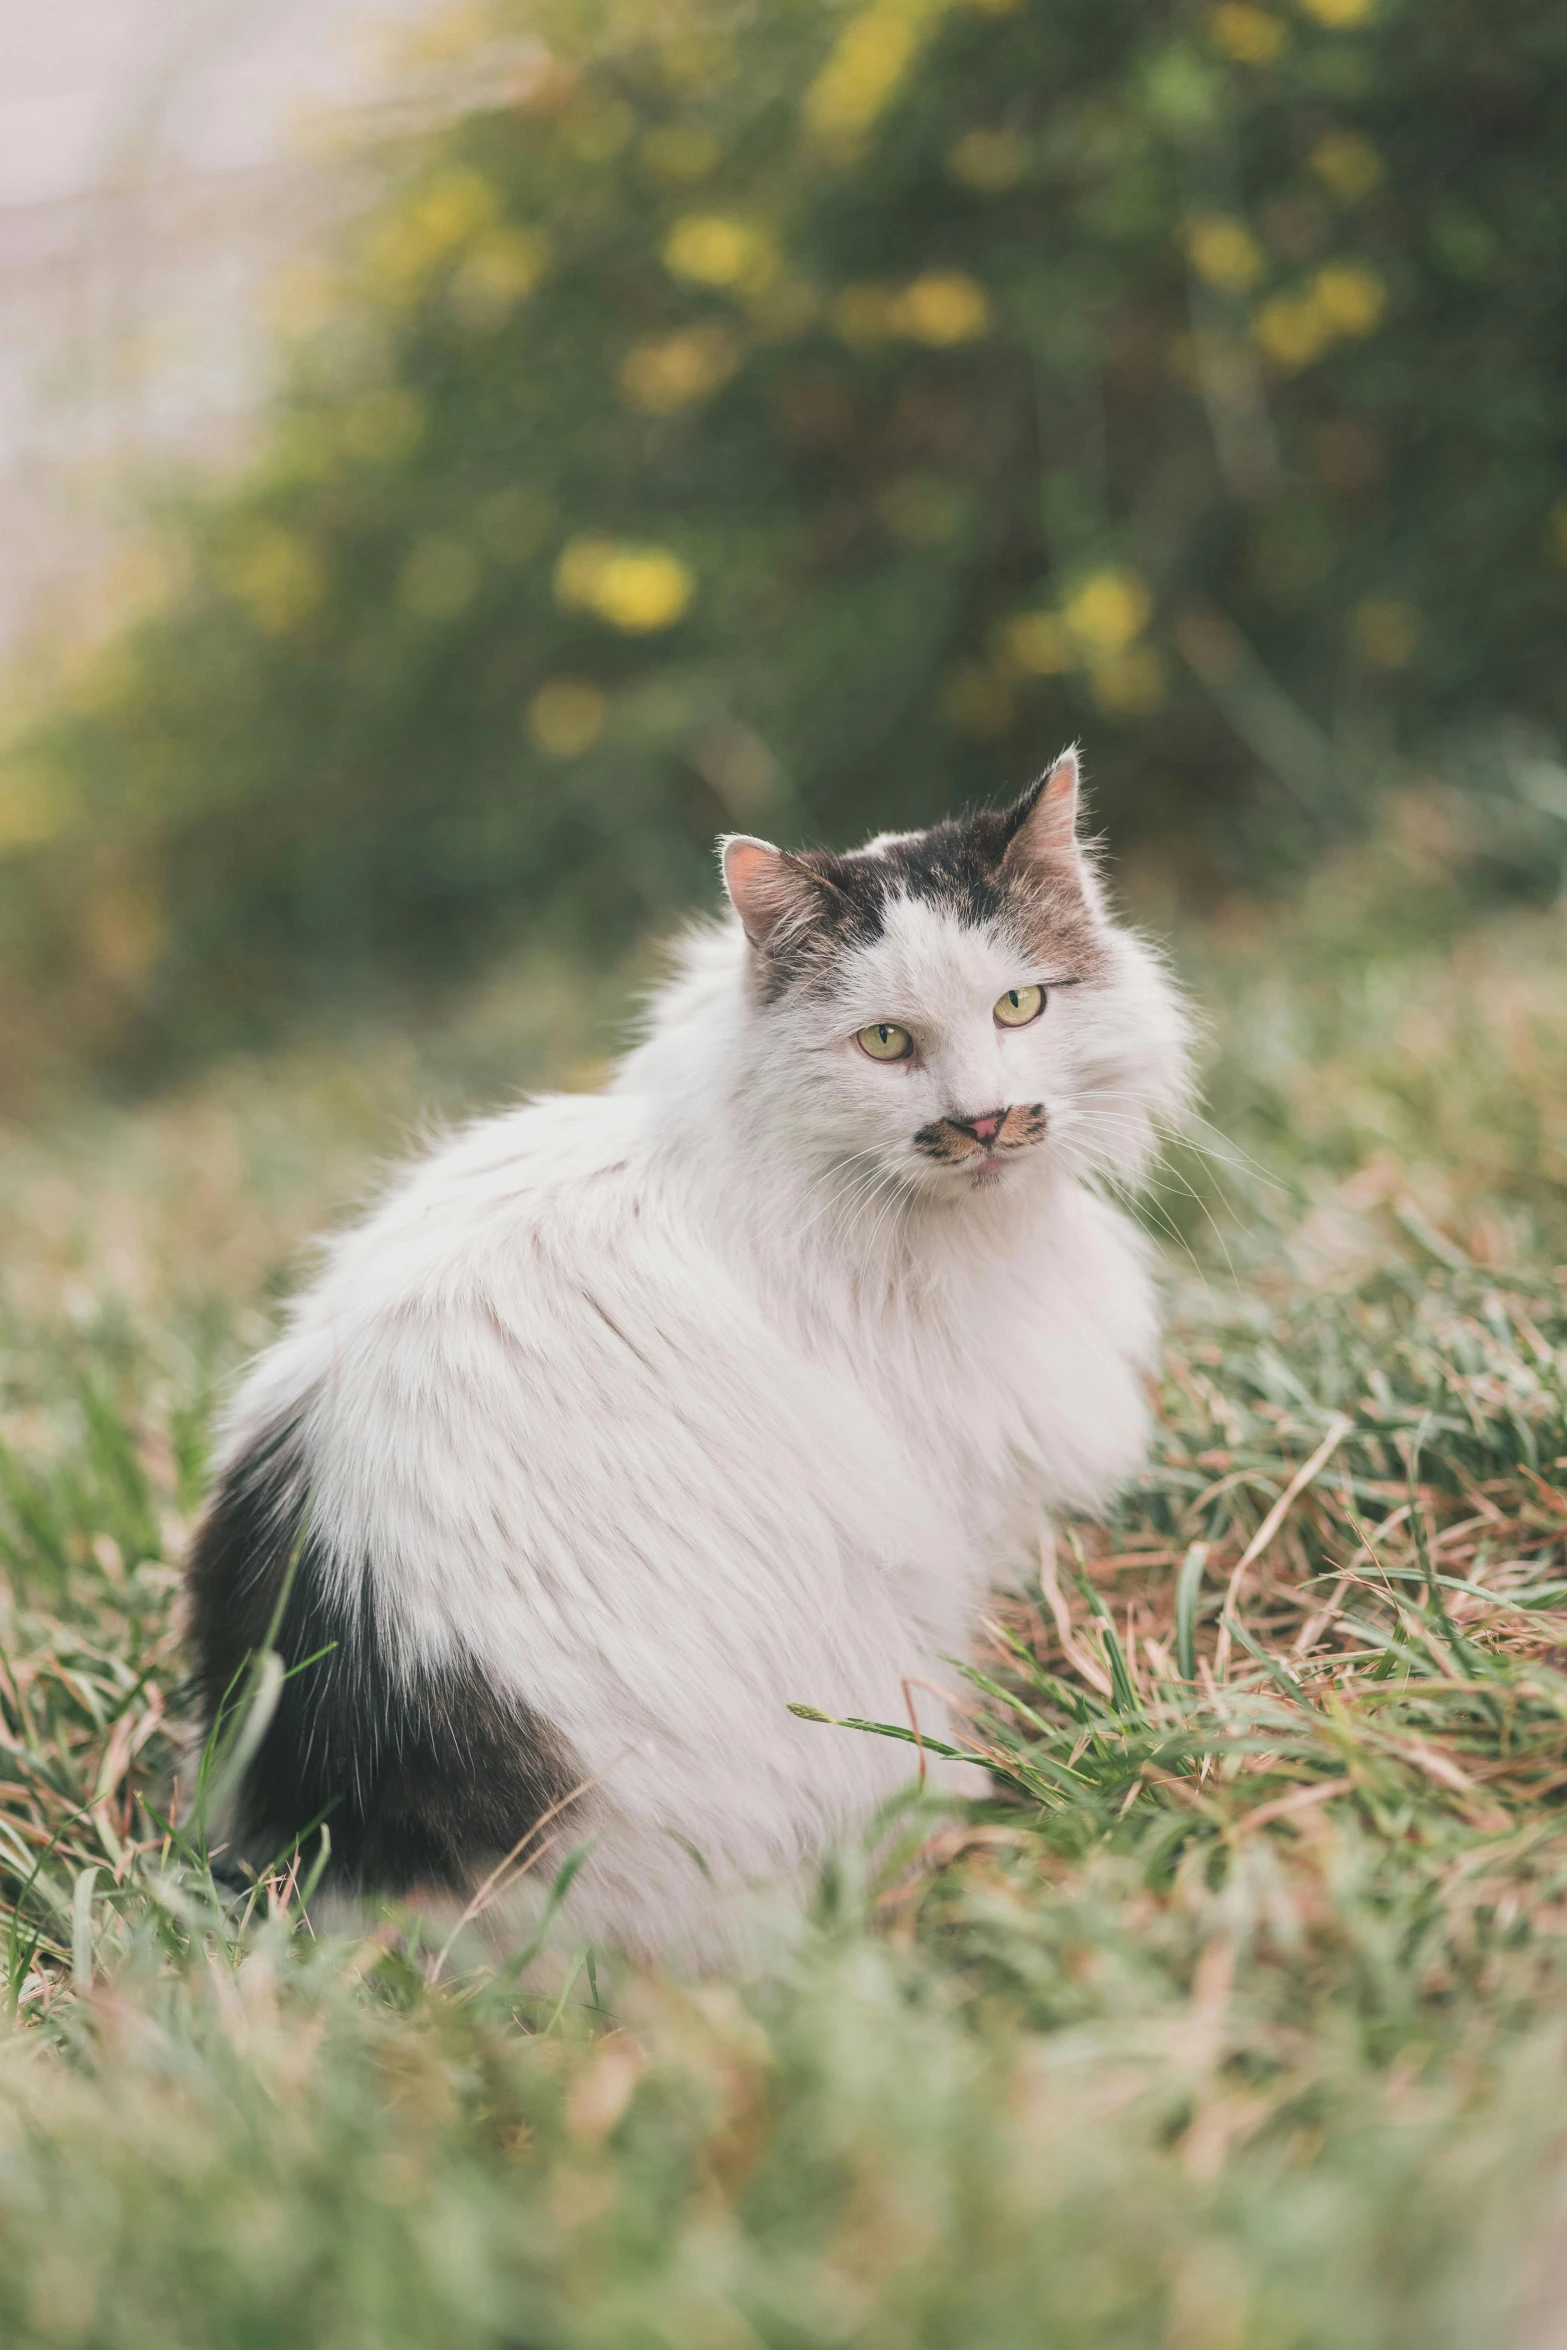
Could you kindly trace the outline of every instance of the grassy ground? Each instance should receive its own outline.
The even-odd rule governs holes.
[[[0,1548],[12,1585],[0,1617],[0,2274],[3,2338],[91,2345],[560,2350],[1025,2350],[1311,2350],[1562,2342],[1567,2267],[1567,1836],[1567,935],[1557,917],[1463,921],[1414,841],[1325,874],[1295,910],[1230,921],[1187,943],[1185,963],[1215,1022],[1211,1150],[1182,1152],[1159,1195],[1177,1295],[1156,1458],[1110,1524],[1058,1529],[1035,1589],[1002,1597],[972,1684],[972,1742],[994,1761],[998,1801],[960,1820],[910,1809],[884,1862],[833,1865],[798,1954],[768,1983],[683,1985],[593,1959],[545,1978],[457,1952],[439,1972],[407,1922],[319,1940],[277,1886],[237,1914],[159,1817],[179,1668],[169,1613],[215,1382],[262,1334],[300,1242],[434,1102],[601,1051],[606,992],[526,973],[423,1047],[365,1039],[225,1073],[136,1111],[78,1105],[0,1152]]]

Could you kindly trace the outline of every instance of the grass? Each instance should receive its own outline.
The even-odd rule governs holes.
[[[1109,1523],[1059,1529],[1030,1588],[1003,1595],[966,1688],[968,1740],[993,1763],[997,1800],[958,1818],[909,1803],[878,1853],[834,1860],[797,1951],[766,1981],[684,1984],[593,1957],[521,1973],[461,1947],[438,1980],[417,1918],[314,1933],[286,1884],[235,1908],[164,1819],[180,1667],[171,1606],[216,1383],[260,1335],[300,1244],[431,1101],[595,1050],[599,1001],[533,975],[419,1048],[379,1038],[227,1071],[139,1110],[79,1104],[0,1154],[0,1546],[11,1590],[0,1609],[0,2331],[15,2342],[348,2350],[827,2350],[1365,2350],[1559,2341],[1567,2010],[1567,944],[1559,917],[1468,919],[1404,841],[1335,869],[1286,914],[1210,927],[1185,957],[1215,1023],[1212,1154],[1180,1154],[1159,1197],[1177,1293],[1154,1458]]]

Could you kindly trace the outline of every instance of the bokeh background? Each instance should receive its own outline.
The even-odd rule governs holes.
[[[68,38],[112,101],[86,169],[85,98],[48,80],[14,98],[0,291],[13,321],[3,627],[9,652],[0,789],[0,1084],[21,1097],[42,1073],[91,1066],[134,1078],[313,1020],[428,1002],[519,954],[616,965],[713,888],[712,837],[726,827],[836,844],[1014,787],[1076,735],[1133,905],[1159,922],[1272,893],[1390,821],[1466,893],[1554,896],[1566,840],[1567,214],[1559,198],[1567,17],[1473,0],[1252,0],[1153,8],[1141,0],[773,0],[764,8],[679,0],[190,12],[169,3]]]

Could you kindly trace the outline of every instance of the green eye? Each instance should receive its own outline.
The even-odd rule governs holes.
[[[1045,991],[1038,984],[1009,990],[998,999],[994,1007],[994,1019],[1004,1027],[1021,1027],[1037,1019],[1045,1008]]]
[[[866,1027],[858,1032],[857,1043],[873,1059],[884,1062],[896,1062],[907,1058],[912,1054],[913,1040],[909,1030],[896,1024],[881,1022]]]

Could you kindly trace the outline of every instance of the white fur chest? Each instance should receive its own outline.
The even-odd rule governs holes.
[[[1135,1466],[1147,1437],[1146,1377],[1157,1337],[1157,1296],[1148,1246],[1131,1220],[1075,1183],[1062,1182],[1020,1216],[955,1247],[941,1230],[916,1234],[902,1265],[893,1253],[874,1281],[852,1276],[819,1294],[798,1341],[805,1356],[853,1382],[886,1434],[877,1461],[867,1463],[867,1481],[917,1495],[924,1519],[958,1530],[948,1572],[965,1593],[1027,1565],[1036,1550],[1041,1515],[1049,1506],[1092,1506]],[[772,1312],[794,1319],[775,1289]]]

